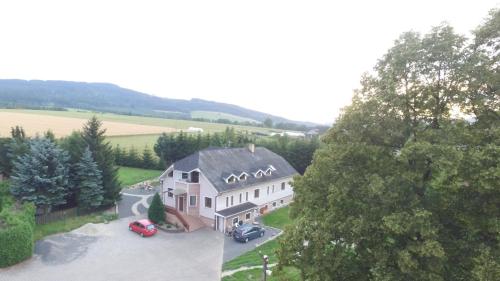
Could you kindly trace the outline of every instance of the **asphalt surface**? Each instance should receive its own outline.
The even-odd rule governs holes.
[[[167,233],[160,231],[153,237],[143,238],[128,230],[128,221],[134,218],[116,220],[108,224],[88,224],[79,229],[63,234],[54,235],[40,241],[36,245],[35,255],[29,260],[14,266],[0,270],[0,281],[8,281],[85,281],[90,280],[97,281],[132,280],[219,281],[221,272],[224,238],[222,234],[206,228],[190,233]]]
[[[122,192],[122,200],[118,202],[118,212],[119,218],[125,218],[138,215],[147,213],[147,207],[140,203],[137,207],[138,214],[134,213],[132,209],[133,205],[142,199],[140,196],[147,196],[147,203],[150,204],[152,200],[154,194],[159,191],[159,187],[155,187],[154,189],[149,191],[142,189],[137,188],[123,189]]]

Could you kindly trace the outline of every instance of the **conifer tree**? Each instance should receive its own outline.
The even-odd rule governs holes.
[[[18,157],[14,163],[12,179],[11,192],[18,200],[32,202],[37,206],[41,208],[47,213],[52,207],[65,204],[68,191],[68,163],[69,157],[67,152],[57,147],[56,144],[45,138],[37,138],[29,141],[29,150],[27,154]]]
[[[117,167],[115,167],[114,161],[113,149],[109,142],[105,140],[105,135],[106,130],[102,128],[102,123],[94,116],[83,127],[82,137],[86,146],[88,147],[92,154],[93,158],[102,174],[102,179],[104,194],[103,205],[110,206],[120,199],[120,185],[117,176]]]
[[[101,206],[103,199],[103,189],[101,172],[98,168],[97,163],[95,163],[89,148],[86,148],[83,153],[80,162],[75,165],[76,179],[77,184],[76,188],[77,192],[77,201],[79,207],[85,210],[91,210]]]
[[[146,169],[152,169],[156,167],[158,165],[153,157],[153,155],[151,150],[147,145],[144,149],[142,157],[142,167]]]
[[[155,193],[154,197],[148,210],[148,217],[152,222],[157,223],[164,222],[165,220],[165,213],[163,204],[160,197],[158,193]]]

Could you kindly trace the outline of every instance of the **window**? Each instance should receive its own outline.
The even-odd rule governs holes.
[[[281,185],[281,190],[285,190],[285,182],[282,182]]]
[[[259,192],[260,190],[259,189],[255,189],[254,192],[254,198],[259,198]]]
[[[182,179],[188,179],[188,173],[184,173],[183,171],[182,175]]]
[[[233,225],[238,224],[239,220],[238,216],[237,218],[236,216],[235,219],[234,217],[232,221]]]
[[[229,197],[226,197],[226,207],[230,206],[229,205]]]
[[[190,196],[189,201],[191,207],[197,206],[196,205],[196,196]]]
[[[272,193],[276,192],[275,191],[275,187],[276,186],[272,185]]]
[[[270,190],[268,185],[267,188],[267,195],[269,195],[269,190]]]
[[[234,199],[232,195],[231,198],[231,205],[232,207],[234,203],[233,199]]]
[[[248,201],[248,192],[246,192],[246,201]]]
[[[245,214],[245,219],[248,220],[251,218],[251,213],[250,212]]]
[[[285,202],[282,200],[280,200],[280,204],[283,204]]]
[[[205,198],[205,207],[207,208],[211,208],[212,206],[212,198],[206,197]]]
[[[273,202],[272,205],[274,207],[276,207],[277,203],[276,205],[276,202]]]
[[[242,203],[242,193],[240,193],[239,196],[239,203]]]
[[[262,177],[262,172],[260,171],[256,173],[256,177],[258,178]]]
[[[168,177],[173,177],[173,171],[171,171],[168,173]]]
[[[245,181],[247,179],[247,175],[246,174],[242,174],[239,178],[240,181]]]
[[[170,188],[167,188],[167,190],[168,194],[167,192],[168,197],[172,198],[173,196],[172,190],[174,189]]]
[[[230,176],[227,180],[228,183],[234,183],[236,180],[237,179],[233,176]]]
[[[266,175],[271,175],[272,174],[272,170],[270,168],[266,170]]]

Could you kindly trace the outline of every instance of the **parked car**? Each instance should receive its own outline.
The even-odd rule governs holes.
[[[261,227],[253,225],[247,224],[243,224],[235,229],[233,233],[233,239],[237,241],[243,242],[247,242],[250,240],[260,237],[264,236],[265,232],[265,230]]]
[[[142,237],[147,236],[151,236],[155,234],[156,234],[157,230],[156,225],[155,227],[154,223],[147,219],[144,219],[136,221],[130,223],[129,226],[129,230],[137,233]]]

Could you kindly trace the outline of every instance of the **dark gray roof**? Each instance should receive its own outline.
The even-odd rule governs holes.
[[[247,211],[254,209],[258,206],[257,205],[253,203],[249,202],[247,202],[240,204],[217,212],[216,213],[224,217],[228,217],[234,215]]]
[[[284,158],[273,152],[263,147],[256,147],[253,153],[247,148],[208,148],[197,152],[174,163],[174,169],[188,172],[198,168],[219,192],[224,192],[274,180],[295,175],[297,172]],[[237,181],[233,183],[226,183],[225,179],[232,174],[239,176],[243,171],[249,175],[245,181]],[[274,168],[271,175],[267,175],[257,178],[252,174],[260,169],[264,171],[271,166]]]

